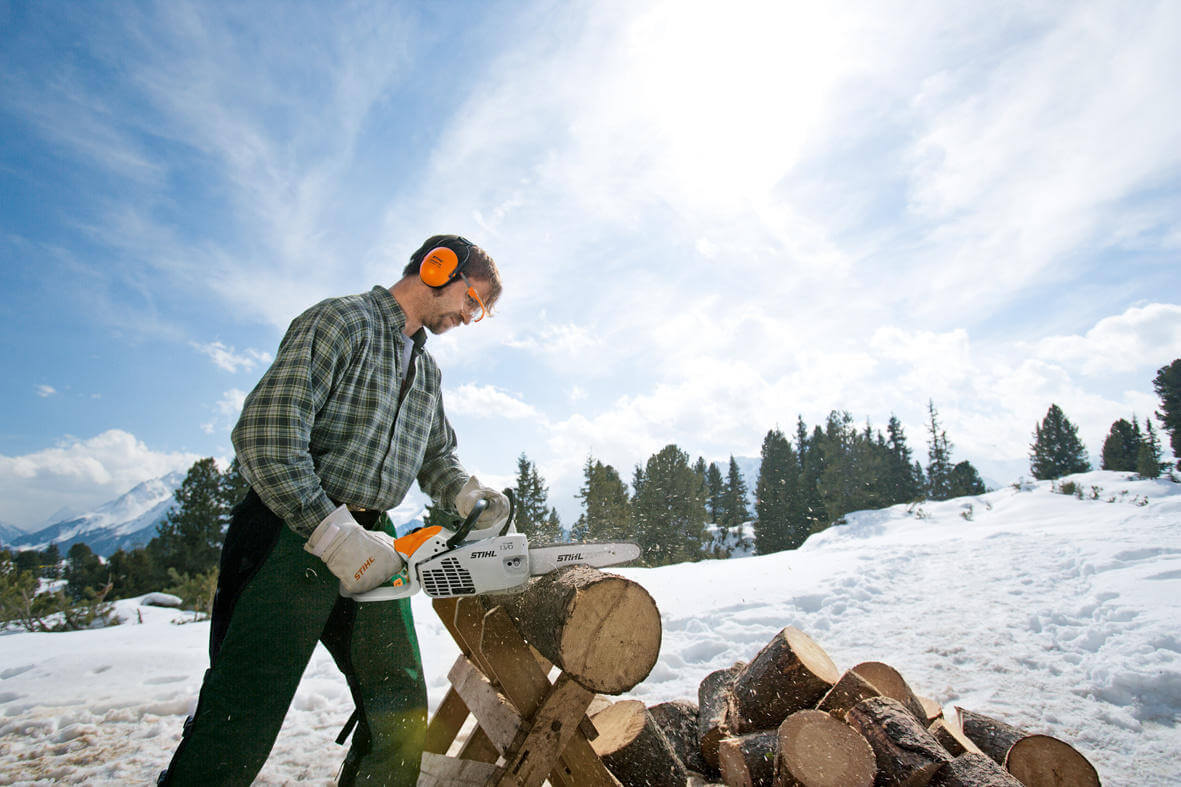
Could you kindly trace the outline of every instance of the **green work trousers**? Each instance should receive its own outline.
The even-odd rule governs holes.
[[[168,785],[249,785],[266,761],[317,641],[323,642],[347,680],[357,712],[355,733],[340,776],[340,784],[407,785],[416,784],[426,724],[426,693],[409,600],[359,603],[338,595],[339,581],[320,560],[303,550],[303,540],[283,524],[252,491],[236,509],[226,537],[211,630],[211,666],[206,673],[195,713],[186,724],[184,737],[160,783]],[[350,709],[342,707],[342,723]]]

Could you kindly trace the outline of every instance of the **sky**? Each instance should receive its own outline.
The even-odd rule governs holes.
[[[431,233],[460,232],[488,250],[506,284],[494,318],[431,339],[463,464],[491,486],[511,485],[521,452],[537,465],[566,526],[580,513],[576,494],[588,456],[615,466],[623,477],[669,442],[709,461],[756,456],[767,430],[821,422],[834,409],[881,429],[895,413],[924,463],[926,406],[933,400],[954,452],[1000,484],[1025,471],[1033,428],[1057,402],[1094,455],[1115,418],[1146,417],[1159,406],[1150,380],[1181,352],[1181,6],[1176,3],[629,2],[345,3],[0,3],[0,522],[27,528],[90,507],[203,456],[232,457],[228,432],[292,318],[318,300],[395,283],[410,253]]]

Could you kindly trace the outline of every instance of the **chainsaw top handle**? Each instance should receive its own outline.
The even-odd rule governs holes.
[[[478,499],[474,504],[470,513],[463,521],[453,535],[446,541],[448,548],[453,549],[457,547],[466,537],[474,527],[479,517],[489,505],[486,499]]]

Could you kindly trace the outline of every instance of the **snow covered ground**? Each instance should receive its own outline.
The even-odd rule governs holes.
[[[695,699],[697,684],[710,671],[750,658],[784,625],[798,626],[825,647],[841,669],[866,660],[884,660],[898,668],[916,690],[950,707],[956,704],[1068,740],[1092,760],[1106,785],[1181,784],[1181,486],[1167,481],[1139,481],[1119,473],[1095,472],[1072,477],[1084,498],[1054,493],[1049,482],[1005,488],[977,497],[851,515],[848,524],[813,537],[798,552],[646,569],[620,569],[649,589],[661,609],[665,635],[658,665],[632,695],[650,704],[681,697]],[[151,782],[170,756],[206,665],[207,624],[172,625],[178,612],[120,602],[128,623],[114,628],[67,634],[10,633],[0,637],[0,784],[67,783],[118,784]],[[330,784],[344,751],[331,742],[350,712],[347,689],[327,654],[320,649],[311,664],[260,783]],[[440,701],[457,650],[421,595],[414,604],[432,703]]]

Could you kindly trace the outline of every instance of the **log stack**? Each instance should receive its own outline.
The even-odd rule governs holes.
[[[938,787],[1059,787],[1100,784],[1096,772],[1085,757],[1067,743],[1047,735],[1035,734],[958,707],[956,719],[944,714],[941,704],[918,694],[896,669],[882,662],[864,662],[842,672],[818,644],[799,629],[786,626],[751,659],[711,673],[700,683],[697,704],[684,699],[646,709],[638,700],[622,700],[590,717],[600,736],[593,745],[623,785],[686,784],[686,779],[746,787],[870,787],[874,785],[934,785]]]

